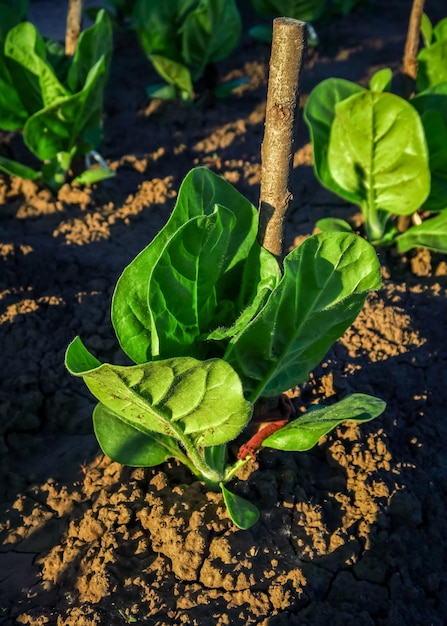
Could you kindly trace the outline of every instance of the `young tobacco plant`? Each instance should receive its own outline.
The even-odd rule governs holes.
[[[366,234],[373,244],[381,246],[396,245],[401,253],[416,247],[425,247],[434,251],[447,253],[447,82],[443,82],[419,93],[409,101],[389,92],[392,74],[388,68],[373,75],[368,89],[346,80],[334,78],[323,81],[311,92],[304,109],[304,117],[309,128],[314,152],[314,171],[321,183],[337,195],[359,206],[363,212]],[[351,230],[349,224],[338,219],[326,218],[316,224],[323,230]],[[410,216],[415,224],[401,233],[398,227],[399,216]]]
[[[227,444],[243,434],[252,417],[254,405],[262,398],[276,397],[292,386],[306,381],[311,370],[320,362],[332,344],[353,321],[361,309],[368,291],[380,287],[380,271],[375,251],[369,243],[351,233],[324,233],[312,236],[285,257],[283,272],[275,258],[257,243],[258,211],[224,179],[202,167],[186,175],[169,221],[148,246],[125,268],[116,286],[112,302],[112,320],[119,343],[134,365],[101,364],[76,337],[66,351],[66,366],[73,375],[82,377],[99,402],[93,413],[94,430],[103,452],[122,464],[132,466],[154,466],[175,457],[212,489],[221,489],[230,516],[240,528],[249,528],[260,516],[255,506],[229,490],[226,484],[261,446],[298,452],[312,448],[320,438],[343,421],[367,422],[382,413],[385,402],[365,394],[354,394],[331,406],[319,407],[289,422],[285,418],[268,426],[242,445],[237,459],[230,459]]]
[[[151,0],[136,0],[132,16],[132,23],[142,47],[157,72],[167,85],[158,85],[148,88],[149,96],[167,99],[179,97],[185,100],[192,100],[194,95],[194,83],[204,75],[206,67],[226,58],[236,46],[240,38],[242,27],[241,19],[235,0]],[[228,91],[235,87],[236,83],[226,85]],[[216,87],[218,93],[225,91],[224,86]]]
[[[98,15],[95,23],[81,34],[74,57],[70,62],[59,54],[55,43],[47,44],[30,22],[19,23],[6,34],[0,55],[0,128],[6,130],[23,130],[24,145],[43,163],[39,171],[7,158],[0,156],[0,169],[8,174],[43,182],[56,190],[65,182],[73,161],[77,157],[85,157],[88,162],[92,157],[100,162],[101,168],[87,169],[74,180],[86,184],[93,183],[113,175],[95,151],[102,139],[102,121],[103,95],[108,75],[112,51],[112,32],[110,20],[102,10]],[[57,61],[57,67],[53,66],[51,61]]]

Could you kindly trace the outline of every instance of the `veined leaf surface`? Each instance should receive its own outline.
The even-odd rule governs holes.
[[[148,287],[152,272],[165,246],[169,240],[180,227],[194,217],[212,215],[217,203],[233,211],[237,221],[231,240],[233,260],[228,270],[247,257],[257,234],[257,212],[254,206],[229,183],[206,168],[191,169],[182,183],[174,209],[166,225],[153,240],[125,269],[116,286],[112,304],[112,321],[120,344],[125,353],[136,363],[143,363],[152,357],[152,320],[148,306]]]
[[[158,433],[181,441],[182,437],[190,437],[196,446],[208,446],[221,444],[234,439],[251,419],[252,405],[244,399],[241,382],[237,374],[227,362],[218,359],[202,361],[187,357],[180,357],[132,366],[117,366],[101,363],[90,354],[80,339],[76,338],[68,347],[66,355],[66,365],[71,374],[82,377],[93,395],[108,409],[128,425],[146,434]]]
[[[354,320],[361,309],[368,291],[380,287],[380,267],[375,251],[369,243],[353,234],[338,232],[329,232],[311,236],[286,257],[284,264],[284,276],[254,320],[231,342],[224,358],[230,362],[239,374],[252,402],[261,395],[274,396],[307,379],[310,371],[320,362],[330,347]]]
[[[190,68],[193,80],[198,80],[202,75],[206,65],[224,59],[230,54],[237,44],[242,30],[241,18],[235,0],[215,0],[211,2],[199,2],[197,7],[188,13],[179,30],[182,43],[181,51],[185,64]]]
[[[328,167],[335,182],[363,208],[367,222],[371,213],[382,211],[390,214],[407,215],[421,207],[430,190],[430,174],[428,162],[428,153],[423,126],[419,116],[408,102],[391,93],[363,92],[346,99],[336,105],[336,115],[332,125],[328,153]]]

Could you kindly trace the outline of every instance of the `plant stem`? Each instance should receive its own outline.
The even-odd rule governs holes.
[[[83,0],[69,0],[68,8],[65,43],[65,53],[69,56],[73,56],[76,50],[77,43],[81,30]]]
[[[212,486],[217,486],[222,481],[223,477],[222,473],[209,466],[200,453],[196,446],[187,435],[178,433],[177,432],[176,436],[185,450],[186,453],[192,463],[202,478]],[[194,472],[197,476],[197,472]]]
[[[282,17],[273,20],[273,35],[266,112],[264,139],[261,147],[262,171],[260,197],[260,221],[258,238],[262,246],[280,259],[282,253],[283,223],[285,214],[292,196],[288,188],[289,176],[292,160],[292,149],[296,107],[299,101],[299,80],[306,40],[305,23],[294,19]]]
[[[403,73],[411,85],[413,85],[416,79],[418,66],[417,61],[418,47],[419,49],[420,31],[421,21],[424,8],[424,0],[413,0],[408,29],[403,60]]]

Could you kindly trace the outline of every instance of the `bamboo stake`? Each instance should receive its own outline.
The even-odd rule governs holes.
[[[283,228],[284,217],[292,196],[288,188],[293,153],[292,148],[295,123],[295,111],[299,101],[299,80],[306,42],[305,23],[291,18],[280,17],[273,20],[273,33],[264,135],[261,151],[262,167],[260,197],[260,217],[258,238],[262,246],[280,259],[282,252]]]
[[[413,81],[416,79],[417,73],[417,57],[419,46],[421,21],[424,8],[424,0],[413,0],[412,10],[411,11],[407,36],[403,60],[403,73]]]
[[[65,45],[65,51],[66,55],[73,56],[76,50],[77,42],[81,32],[83,0],[69,0],[67,19]]]

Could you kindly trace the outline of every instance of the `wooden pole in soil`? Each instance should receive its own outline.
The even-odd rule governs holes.
[[[413,0],[408,29],[403,61],[403,74],[414,82],[417,75],[417,57],[419,46],[421,21],[424,8],[424,0]]]
[[[69,0],[68,9],[66,29],[65,46],[65,53],[69,56],[73,56],[76,50],[77,42],[81,32],[83,0]]]
[[[260,244],[278,258],[282,256],[283,224],[285,214],[292,196],[289,190],[289,178],[293,155],[292,148],[295,123],[295,111],[299,101],[299,81],[306,41],[306,31],[304,22],[289,18],[281,17],[273,20],[273,34],[266,111],[264,137],[261,149],[262,170],[261,175],[259,230],[258,237]]]

